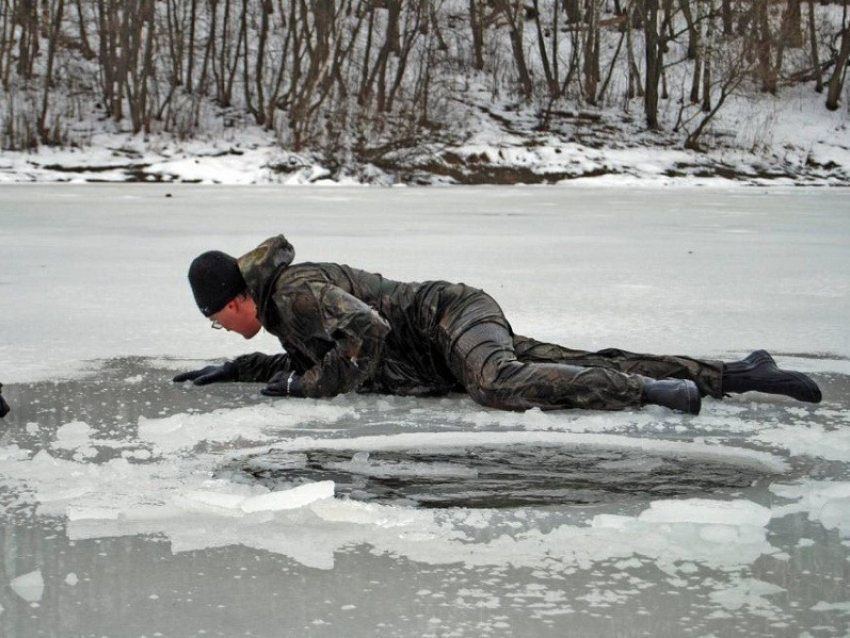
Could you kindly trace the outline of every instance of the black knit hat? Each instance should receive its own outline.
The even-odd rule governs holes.
[[[196,303],[203,314],[208,317],[220,311],[233,299],[248,288],[239,268],[237,260],[231,256],[219,251],[208,251],[197,257],[191,264],[188,275],[189,280]]]

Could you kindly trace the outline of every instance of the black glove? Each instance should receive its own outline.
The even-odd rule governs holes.
[[[0,395],[0,418],[6,417],[4,416],[9,413],[10,409],[9,405],[6,402],[3,398],[1,394]],[[2,392],[2,384],[0,384],[0,393]]]
[[[305,396],[301,383],[301,377],[294,372],[290,371],[281,371],[273,375],[269,381],[266,387],[261,390],[261,394],[266,396],[281,397],[287,396],[300,398]]]
[[[211,365],[198,370],[186,372],[177,375],[173,378],[173,382],[182,382],[191,380],[194,385],[203,386],[211,383],[235,381],[237,378],[237,368],[234,362],[228,361],[221,365]]]

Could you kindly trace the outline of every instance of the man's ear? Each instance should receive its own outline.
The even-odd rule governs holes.
[[[246,295],[238,295],[229,302],[228,306],[230,306],[234,312],[238,312],[245,308],[250,301],[250,297]]]

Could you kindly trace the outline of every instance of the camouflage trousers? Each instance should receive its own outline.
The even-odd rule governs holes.
[[[721,397],[722,362],[697,360],[689,357],[639,354],[613,349],[591,352],[576,350],[515,335],[495,301],[483,292],[469,290],[476,298],[466,298],[463,316],[443,322],[442,343],[450,370],[476,402],[492,407],[510,410],[523,410],[535,407],[546,410],[571,408],[605,410],[618,410],[641,405],[642,376],[654,378],[680,378],[694,381],[703,395]]]

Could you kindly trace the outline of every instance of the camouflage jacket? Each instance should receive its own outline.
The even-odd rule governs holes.
[[[269,239],[239,259],[239,265],[258,310],[258,318],[267,331],[279,338],[286,353],[272,356],[256,353],[236,358],[238,380],[243,381],[267,381],[275,372],[292,370],[301,375],[302,388],[308,397],[326,397],[351,391],[415,395],[436,395],[462,389],[447,367],[444,352],[447,318],[462,316],[465,300],[478,291],[463,285],[444,282],[403,283],[386,279],[380,275],[333,263],[292,263],[295,248],[281,235]],[[478,319],[473,314],[453,323],[453,328],[462,331],[469,323]]]

